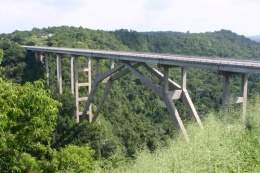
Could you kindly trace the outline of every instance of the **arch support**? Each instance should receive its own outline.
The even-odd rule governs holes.
[[[196,109],[188,92],[187,87],[187,69],[186,67],[182,67],[182,95],[182,99],[183,101],[190,110],[191,114],[193,115],[200,127],[201,128],[203,129],[203,125],[198,114]]]
[[[151,90],[157,95],[158,95],[165,104],[169,113],[171,114],[174,119],[176,124],[181,130],[184,137],[186,141],[190,141],[188,135],[181,118],[177,109],[175,105],[174,100],[179,100],[181,97],[183,101],[188,106],[192,114],[195,118],[201,128],[203,128],[200,118],[193,104],[186,87],[186,80],[187,72],[185,68],[182,69],[182,84],[180,85],[170,79],[169,78],[169,66],[163,66],[164,70],[163,73],[156,69],[152,68],[146,64],[142,63],[136,63],[122,62],[122,64],[117,66],[110,70],[104,73],[97,72],[96,76],[87,101],[86,102],[84,110],[82,115],[86,116],[89,106],[93,101],[94,96],[100,83],[105,82],[105,91],[96,113],[90,121],[96,121],[100,108],[103,104],[106,98],[111,87],[113,81],[116,80],[130,72],[136,76],[141,82],[145,86]],[[155,83],[150,79],[149,79],[142,74],[143,73],[136,68],[140,66],[143,66],[152,74],[159,78],[161,82],[159,84]]]

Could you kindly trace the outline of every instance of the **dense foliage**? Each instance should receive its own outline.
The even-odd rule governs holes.
[[[2,62],[3,56],[3,51],[4,50],[0,49],[0,64]]]
[[[0,172],[48,172],[89,172],[93,169],[93,152],[89,147],[85,146],[80,147],[76,146],[65,146],[58,151],[51,147],[53,137],[53,133],[56,126],[56,122],[58,111],[59,103],[51,98],[44,88],[42,82],[36,82],[32,84],[27,83],[22,86],[17,84],[10,83],[0,79],[0,161]]]
[[[260,172],[260,132],[259,103],[259,99],[247,114],[250,116],[251,126],[249,129],[245,129],[239,119],[240,114],[236,112],[230,112],[223,117],[223,115],[215,113],[208,116],[204,121],[204,130],[202,130],[196,125],[189,125],[188,132],[191,139],[190,143],[185,142],[182,137],[177,138],[171,143],[169,147],[158,149],[154,154],[146,151],[141,152],[135,161],[132,163],[122,165],[118,168],[113,170],[99,170],[99,172],[128,173],[141,173],[145,172],[154,173],[160,172],[185,173],[197,172],[204,173],[212,172],[217,173],[228,173],[232,172],[237,173],[243,173],[245,172],[256,173]]]
[[[2,39],[0,36],[0,49],[2,49],[4,53],[3,52],[4,55],[1,64],[2,67],[6,67],[4,72],[3,73],[5,74],[6,78],[10,79],[16,82],[22,82],[23,74],[24,74],[24,70],[26,66],[26,61],[25,50],[22,48],[16,43],[8,39]]]
[[[192,55],[260,59],[260,44],[226,30],[199,34],[172,32],[140,32],[121,30],[111,32],[64,26],[39,29],[35,28],[31,31],[17,31],[10,34],[0,34],[0,76],[8,80],[23,84],[22,86],[2,81],[1,85],[5,86],[3,93],[14,93],[8,102],[9,106],[17,102],[19,90],[24,90],[24,99],[18,100],[19,106],[24,106],[26,113],[16,112],[14,116],[6,115],[6,122],[12,122],[13,128],[17,130],[9,133],[15,133],[10,140],[19,140],[17,144],[10,147],[13,152],[5,150],[7,135],[1,135],[3,148],[0,159],[7,159],[1,162],[6,164],[7,172],[15,169],[19,171],[30,170],[52,172],[66,172],[69,166],[72,170],[76,167],[89,171],[93,169],[93,159],[101,160],[100,167],[116,167],[127,158],[135,158],[138,151],[145,148],[154,152],[158,147],[167,145],[169,140],[175,137],[175,128],[164,106],[158,97],[152,93],[130,74],[114,83],[107,102],[103,106],[98,123],[93,124],[83,121],[76,125],[74,117],[75,106],[74,97],[70,94],[69,73],[69,62],[67,58],[62,58],[63,70],[64,95],[57,95],[55,63],[55,57],[49,58],[51,84],[48,92],[44,90],[42,84],[31,84],[25,83],[45,78],[43,63],[35,58],[33,53],[25,51],[20,45],[39,45],[114,50],[141,51]],[[216,72],[210,72],[206,70],[191,69],[188,75],[188,88],[201,116],[210,111],[219,109],[221,104],[222,88],[221,83],[222,77]],[[253,76],[250,80],[250,94],[253,95],[260,90],[260,78]],[[240,88],[240,77],[233,75],[231,91],[238,95]],[[182,116],[186,122],[191,119],[188,113],[181,104],[177,104]],[[171,71],[171,77],[178,82],[180,78],[180,69],[174,68]],[[34,123],[38,123],[38,119],[45,118],[44,121],[51,121],[46,129],[47,124],[36,124],[39,129],[34,128]],[[94,106],[99,103],[99,96],[104,92],[101,86],[94,101]],[[52,103],[47,105],[43,102],[38,101],[39,91],[42,98],[43,97]],[[109,68],[109,63],[101,61],[101,71]],[[47,117],[47,111],[51,111],[50,107],[56,111]],[[79,62],[84,66],[84,60],[80,58]],[[66,157],[75,152],[72,159]],[[0,112],[7,109],[1,105]],[[53,99],[60,102],[61,106],[57,107],[57,103]],[[1,133],[6,134],[7,129],[3,129]],[[79,161],[78,159],[84,156],[85,160]],[[43,139],[33,138],[40,135]],[[32,103],[31,99],[37,99]],[[25,136],[30,134],[29,139]],[[4,101],[5,97],[0,98]],[[140,69],[145,73],[144,69]]]
[[[0,119],[1,117],[0,124],[1,137],[0,144],[0,172],[5,172],[14,171],[20,172],[30,168],[30,162],[35,162],[35,158],[48,157],[53,131],[55,127],[58,109],[58,104],[55,100],[51,99],[43,88],[43,84],[38,82],[33,84],[28,83],[23,86],[6,82],[0,79]],[[17,165],[17,161],[20,165]]]

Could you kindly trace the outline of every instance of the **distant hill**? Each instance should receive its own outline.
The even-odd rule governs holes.
[[[260,42],[260,35],[255,35],[257,36],[254,36],[248,37],[252,40],[258,42]]]
[[[23,45],[41,45],[70,47],[74,47],[96,49],[125,50],[140,51],[149,52],[170,53],[191,55],[214,56],[240,58],[255,58],[260,59],[260,44],[246,37],[227,30],[222,30],[214,32],[200,33],[163,32],[138,32],[124,29],[113,31],[92,30],[87,28],[62,26],[63,27],[52,27],[40,29],[35,28],[30,31],[17,31],[10,34],[0,34],[0,38],[6,38]]]

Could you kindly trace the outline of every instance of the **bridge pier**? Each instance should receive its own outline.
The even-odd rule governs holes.
[[[57,70],[57,83],[59,94],[62,94],[63,93],[62,82],[62,71],[61,67],[62,69],[61,64],[61,59],[60,55],[56,55],[56,64],[57,68],[56,66]]]
[[[74,74],[75,76],[74,71],[74,57],[71,57],[70,60],[70,76],[71,90],[71,94],[74,95],[75,91],[75,78]]]
[[[242,74],[242,85],[241,90],[243,99],[242,106],[242,120],[245,125],[247,122],[246,116],[247,108],[247,101],[248,85],[248,74]]]
[[[46,74],[45,72],[46,83],[48,87],[49,85],[49,78],[50,74],[49,69],[48,56],[45,54],[41,52],[37,53],[36,51],[35,56],[38,60],[39,58],[39,61],[43,64],[44,64]]]
[[[175,120],[176,119],[181,130],[186,141],[189,141],[189,138],[186,130],[179,114],[178,110],[177,110],[175,105],[170,96],[169,91],[169,80],[168,82],[169,76],[169,67],[167,66],[163,66],[164,70],[163,91],[164,101],[168,110],[172,116],[175,116]],[[186,82],[182,83],[185,85],[186,85]],[[186,80],[184,77],[183,80]]]
[[[222,103],[225,109],[230,103],[230,76],[231,74],[227,72],[223,72],[224,81],[223,82],[223,98]]]
[[[44,57],[45,61],[45,65],[46,75],[47,86],[51,85],[50,84],[50,74],[49,67],[48,56],[45,55]]]
[[[248,83],[248,74],[244,73],[239,73],[241,76],[241,92],[240,90],[241,96],[237,97],[235,100],[231,98],[230,89],[230,79],[231,73],[227,72],[224,72],[222,73],[224,78],[223,83],[223,96],[222,101],[223,99],[222,105],[223,103],[223,108],[226,109],[229,105],[234,104],[241,104],[241,108],[242,112],[241,118],[244,124],[245,123],[246,123],[247,102]]]

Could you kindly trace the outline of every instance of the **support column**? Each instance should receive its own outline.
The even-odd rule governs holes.
[[[50,81],[49,77],[50,75],[49,70],[48,57],[47,58],[46,53],[44,57],[45,62],[46,74],[46,82],[48,87],[49,85],[49,79]],[[43,55],[42,54],[42,56],[43,56]]]
[[[73,96],[75,92],[75,90],[74,85],[75,87],[74,80],[75,80],[74,77],[74,57],[71,57],[70,60],[70,70],[71,84],[71,92]]]
[[[228,105],[230,101],[230,74],[226,72],[224,72],[223,75],[224,79],[223,92],[223,101],[222,103],[224,108],[226,108]]]
[[[187,69],[186,67],[182,67],[182,85],[181,85],[183,94],[182,98],[183,98],[182,100],[186,103],[187,107],[191,110],[190,111],[195,118],[201,129],[202,128],[203,130],[203,126],[199,116],[192,101],[187,89]]]
[[[115,61],[111,60],[110,70],[111,68],[112,70],[115,66]]]
[[[184,67],[181,68],[182,78],[182,90],[186,90],[187,86],[187,69]]]
[[[248,75],[246,74],[242,74],[242,86],[241,90],[243,98],[242,107],[242,120],[244,124],[246,124],[247,118],[246,119],[247,104],[247,100],[248,84]]]
[[[167,108],[171,115],[175,116],[175,120],[176,119],[179,126],[181,130],[186,141],[188,142],[189,140],[187,133],[187,132],[176,108],[175,105],[169,96],[169,81],[168,83],[169,75],[169,67],[167,66],[163,66],[164,70],[163,87],[163,95],[165,102]]]
[[[61,63],[61,59],[59,55],[56,56],[57,71],[57,82],[59,93],[60,94],[64,93],[63,92],[62,83],[62,74]]]
[[[92,65],[90,57],[88,60],[88,84],[89,82],[88,91],[88,98],[90,93],[91,92],[92,86],[92,69],[91,67]],[[89,117],[89,121],[92,122],[93,120],[93,116],[94,118],[92,110],[92,104],[90,104],[89,107],[88,113]]]
[[[79,109],[79,89],[78,91],[79,86],[78,83],[79,85],[78,76],[78,64],[76,60],[75,59],[74,65],[74,69],[75,85],[75,103],[76,109],[75,114],[76,118],[76,122],[79,123],[80,118],[78,117],[80,116]]]

